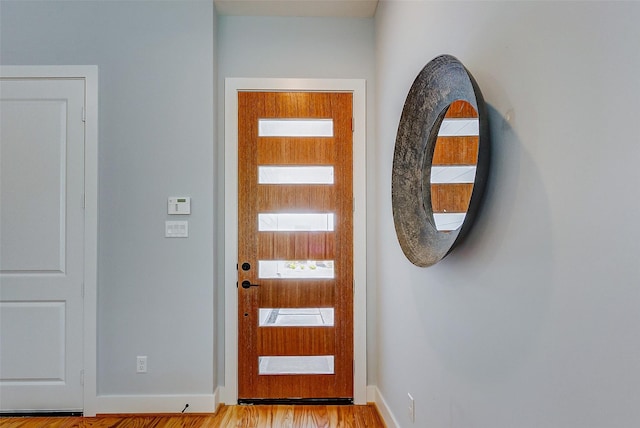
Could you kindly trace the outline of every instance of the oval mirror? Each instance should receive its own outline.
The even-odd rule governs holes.
[[[429,62],[418,75],[408,93],[398,128],[395,146],[392,175],[392,204],[395,229],[401,248],[409,260],[416,265],[424,267],[435,264],[452,251],[466,236],[479,209],[487,178],[489,163],[489,141],[487,115],[484,100],[475,80],[462,64],[454,56],[442,55]]]

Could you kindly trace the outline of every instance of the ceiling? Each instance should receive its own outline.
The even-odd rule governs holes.
[[[218,14],[223,15],[250,16],[289,16],[312,17],[361,17],[366,18],[374,16],[378,0],[213,0]]]

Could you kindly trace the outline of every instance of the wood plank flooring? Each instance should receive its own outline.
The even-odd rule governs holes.
[[[385,428],[384,424],[374,404],[364,406],[280,405],[268,406],[264,405],[248,406],[221,406],[215,414],[153,415],[100,415],[96,417],[0,417],[0,427],[5,428],[127,428],[151,427],[156,428],[200,428],[204,427],[243,428]]]

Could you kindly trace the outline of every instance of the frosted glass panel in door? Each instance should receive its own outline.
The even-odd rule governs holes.
[[[334,308],[282,308],[278,309],[268,308],[259,308],[260,327],[271,326],[275,327],[284,326],[290,327],[301,326],[312,326],[329,327],[334,325]]]
[[[434,184],[470,183],[474,183],[476,172],[476,166],[432,166],[430,182]]]
[[[259,260],[259,278],[266,279],[330,279],[334,278],[334,260],[318,261],[311,260],[305,261],[263,260]]]
[[[259,357],[259,375],[282,375],[305,374],[334,374],[334,356],[330,355],[325,355],[321,356],[263,356]]]
[[[334,217],[332,213],[317,213],[299,214],[283,213],[279,214],[271,213],[259,213],[258,218],[259,226],[258,231],[334,231]]]
[[[462,226],[462,222],[463,223],[467,213],[433,213],[434,220],[436,225],[436,229],[442,231],[452,231],[457,229]]]
[[[334,170],[333,166],[258,166],[258,184],[334,184]]]
[[[463,119],[453,118],[447,118],[442,121],[438,134],[439,137],[452,136],[479,136],[479,120],[476,118],[467,118]]]
[[[258,119],[258,137],[333,137],[333,119]]]

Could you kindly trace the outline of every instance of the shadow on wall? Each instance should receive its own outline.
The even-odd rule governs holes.
[[[511,126],[494,107],[488,106],[492,148],[490,173],[483,206],[466,241],[438,264],[429,268],[429,286],[439,288],[428,293],[424,284],[416,284],[413,290],[416,300],[425,304],[421,311],[422,327],[435,353],[440,357],[442,365],[461,377],[474,378],[482,382],[496,382],[518,367],[535,346],[548,304],[548,298],[552,283],[552,240],[549,202],[539,168],[523,149],[522,142]]]

